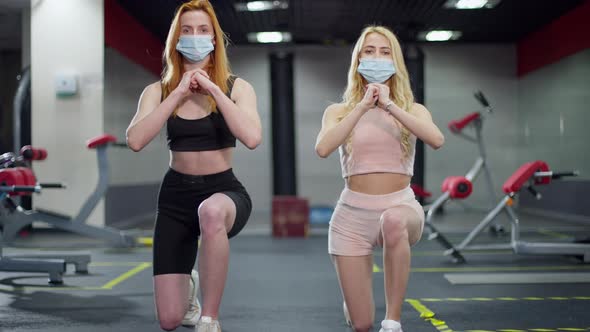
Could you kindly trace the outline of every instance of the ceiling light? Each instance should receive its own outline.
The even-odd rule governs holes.
[[[422,32],[418,35],[418,39],[428,41],[442,41],[455,40],[459,38],[463,34],[459,31],[441,30],[433,30],[427,31]]]
[[[274,1],[255,1],[236,3],[234,4],[236,11],[262,11],[280,9],[287,9],[289,6],[288,1],[282,0],[276,0]]]
[[[480,9],[484,8],[489,9],[495,7],[501,0],[448,0],[444,5],[445,8],[458,9]]]
[[[287,32],[255,32],[251,33],[248,33],[247,37],[250,42],[255,43],[274,43],[289,42],[293,39],[291,33]]]

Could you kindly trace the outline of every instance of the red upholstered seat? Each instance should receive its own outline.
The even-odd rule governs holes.
[[[479,119],[481,116],[479,112],[474,112],[458,120],[454,120],[449,122],[448,127],[451,132],[455,133],[459,133],[468,125],[477,119]]]
[[[113,143],[117,141],[117,139],[115,136],[108,134],[104,134],[90,139],[86,142],[87,148],[92,149],[109,143]]]
[[[520,191],[523,185],[537,172],[542,172],[549,171],[549,166],[543,161],[538,160],[536,161],[528,162],[524,164],[513,173],[504,183],[502,188],[505,193],[508,194]],[[551,182],[551,177],[541,177],[535,179],[535,184],[547,184]]]
[[[469,196],[472,192],[472,183],[466,178],[462,176],[448,176],[443,182],[441,188],[442,192],[449,192],[451,198],[458,199],[463,199]]]

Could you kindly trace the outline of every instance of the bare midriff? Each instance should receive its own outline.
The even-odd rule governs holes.
[[[231,147],[223,149],[210,151],[171,151],[170,167],[176,171],[181,173],[193,175],[203,175],[219,173],[231,168],[234,148]]]
[[[346,180],[346,184],[349,189],[356,192],[374,195],[382,195],[394,192],[399,191],[409,186],[411,180],[411,176],[402,174],[388,173],[371,173],[367,174],[362,174],[349,176]]]

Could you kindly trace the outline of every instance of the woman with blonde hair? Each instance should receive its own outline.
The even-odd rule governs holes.
[[[372,291],[373,249],[377,246],[382,246],[386,313],[379,332],[401,332],[401,309],[410,273],[410,249],[421,237],[424,221],[424,212],[409,186],[413,171],[416,138],[420,139],[433,148],[438,149],[444,144],[444,137],[432,120],[430,113],[424,106],[414,102],[408,74],[398,40],[389,29],[379,26],[370,26],[363,30],[353,49],[346,90],[341,103],[329,105],[325,110],[315,149],[318,155],[323,159],[339,148],[342,174],[346,182],[330,222],[329,239],[329,249],[337,274],[344,300],[343,306],[347,321],[355,331],[369,331],[373,325],[375,310]]]
[[[170,28],[164,53],[165,67],[161,80],[147,86],[140,97],[137,112],[127,130],[127,144],[133,151],[141,151],[166,125],[170,159],[170,166],[163,179],[158,196],[157,215],[154,233],[153,260],[154,288],[156,311],[161,328],[168,331],[182,325],[197,326],[197,332],[220,332],[221,328],[218,319],[218,313],[228,271],[229,255],[229,238],[233,237],[245,226],[252,207],[248,193],[232,172],[232,157],[236,139],[252,150],[261,143],[261,124],[257,109],[255,92],[249,83],[231,74],[225,49],[226,39],[211,5],[208,0],[194,0],[183,4],[177,10]],[[197,273],[194,269],[199,237],[201,241]],[[202,290],[202,309],[197,296],[199,286]]]

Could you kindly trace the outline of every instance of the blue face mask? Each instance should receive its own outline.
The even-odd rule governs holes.
[[[388,59],[361,59],[357,71],[370,83],[382,83],[386,81],[393,75],[397,72],[396,71],[393,61]]]
[[[176,50],[180,52],[187,60],[194,63],[202,61],[206,56],[214,50],[214,47],[212,43],[212,36],[208,35],[181,35],[178,42],[176,46]]]

